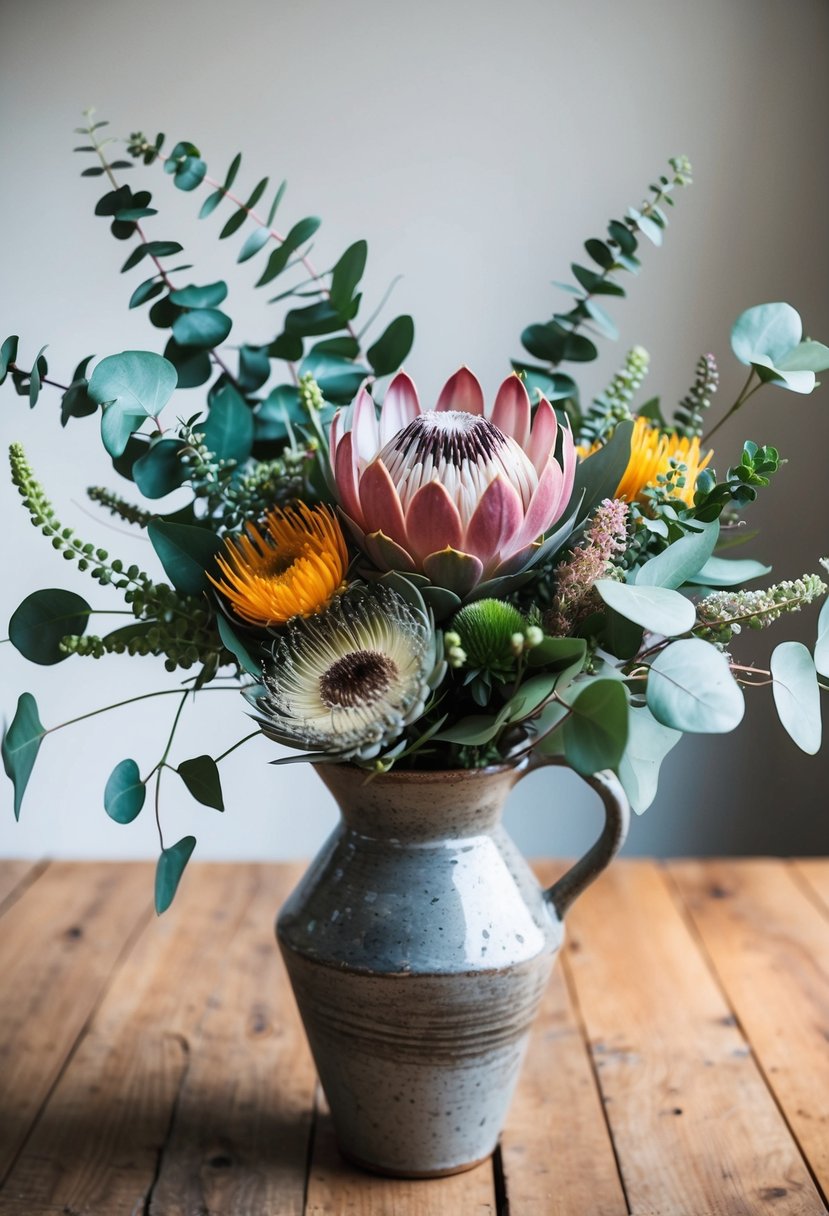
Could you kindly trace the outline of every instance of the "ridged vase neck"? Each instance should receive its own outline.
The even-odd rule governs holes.
[[[366,837],[405,845],[475,836],[492,831],[499,822],[506,798],[525,766],[502,766],[477,770],[399,771],[373,776],[351,765],[321,764],[316,767],[320,776],[336,799],[347,827]]]

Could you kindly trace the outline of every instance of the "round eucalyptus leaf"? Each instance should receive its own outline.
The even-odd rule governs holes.
[[[696,618],[695,606],[680,593],[667,587],[620,583],[611,579],[600,579],[595,582],[594,586],[605,603],[626,619],[653,633],[668,637],[677,636],[688,632],[693,628]]]
[[[227,315],[215,308],[197,308],[179,315],[172,322],[173,337],[180,346],[208,349],[217,346],[227,338],[232,327],[232,321]]]
[[[221,304],[228,294],[227,284],[222,280],[201,286],[189,285],[171,292],[169,297],[172,303],[185,308],[213,308]]]
[[[9,638],[17,650],[29,661],[42,665],[53,665],[70,657],[59,649],[60,642],[66,636],[84,634],[91,610],[89,604],[81,596],[66,590],[51,588],[36,591],[25,598],[13,614],[9,623]]]
[[[135,462],[132,469],[133,479],[143,495],[149,499],[161,498],[181,486],[187,475],[187,470],[179,458],[179,454],[184,445],[181,440],[173,438],[162,438],[151,443],[148,451]]]
[[[138,429],[146,417],[158,415],[171,396],[177,384],[177,372],[170,362],[154,352],[142,351],[128,351],[103,358],[95,367],[87,388],[89,398],[105,407],[102,417],[102,437],[107,450],[112,457],[122,456],[131,434]]]
[[[615,679],[595,679],[586,684],[571,705],[571,714],[564,720],[563,731],[564,750],[568,763],[583,776],[589,776],[604,769],[615,769],[623,755],[628,735],[628,705],[624,684]]]
[[[140,812],[144,804],[146,793],[146,786],[141,780],[137,763],[131,759],[125,759],[118,763],[112,772],[107,782],[104,793],[104,803],[107,814],[116,822],[123,824],[131,823]]]
[[[742,719],[745,708],[743,693],[731,674],[728,662],[722,653],[713,646],[697,638],[675,641],[659,654],[651,665],[647,685],[647,706],[658,722],[675,730],[691,733],[725,733],[734,729]]]
[[[743,312],[734,323],[731,334],[731,347],[737,359],[746,365],[758,363],[774,367],[800,342],[802,334],[802,323],[799,315],[793,307],[782,302],[754,306]]]
[[[808,754],[815,754],[820,748],[822,732],[820,694],[815,664],[806,646],[797,641],[787,641],[778,645],[772,654],[770,668],[773,681],[772,689],[775,705],[782,725],[797,746]]]

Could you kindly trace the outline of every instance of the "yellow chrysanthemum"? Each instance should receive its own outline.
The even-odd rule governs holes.
[[[321,610],[343,589],[348,559],[346,544],[340,527],[332,511],[324,506],[312,507],[300,503],[287,509],[274,508],[265,515],[266,535],[250,522],[245,525],[246,533],[225,539],[225,552],[215,558],[224,578],[211,580],[239,617],[250,624],[261,626],[282,625],[295,616],[308,616]]]
[[[671,461],[678,461],[685,465],[684,486],[673,485],[672,494],[690,507],[693,503],[697,477],[708,465],[713,455],[711,449],[702,457],[699,437],[688,438],[669,434],[661,434],[658,425],[641,416],[636,418],[631,438],[631,452],[627,467],[614,494],[617,499],[645,501],[643,491],[656,484],[658,476],[671,472]],[[582,459],[592,454],[600,445],[594,444],[588,451],[578,450]]]

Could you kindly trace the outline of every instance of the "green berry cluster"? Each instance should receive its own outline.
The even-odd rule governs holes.
[[[688,438],[701,437],[703,432],[703,415],[710,408],[711,400],[719,385],[719,373],[715,358],[711,353],[700,357],[697,363],[694,383],[691,387],[674,412],[674,427],[677,435]]]
[[[595,398],[581,423],[579,441],[580,445],[591,446],[595,441],[603,442],[607,440],[618,423],[632,417],[630,407],[634,396],[648,372],[650,360],[648,352],[642,346],[634,346],[627,354],[623,365],[615,374],[605,391]]]
[[[827,591],[826,585],[818,575],[806,573],[798,580],[785,580],[766,589],[712,592],[697,604],[698,627],[694,630],[699,637],[719,645],[728,644],[744,627],[755,630],[767,627],[787,612],[796,612]]]

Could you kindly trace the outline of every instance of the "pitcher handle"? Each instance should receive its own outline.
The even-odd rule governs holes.
[[[618,778],[608,769],[582,779],[601,797],[605,812],[605,822],[598,840],[566,873],[544,892],[545,901],[551,905],[560,921],[575,900],[607,867],[624,844],[630,824],[630,805]],[[549,765],[567,765],[562,756],[545,757],[534,754],[521,777]]]

